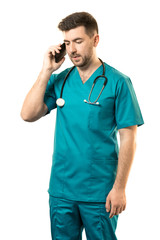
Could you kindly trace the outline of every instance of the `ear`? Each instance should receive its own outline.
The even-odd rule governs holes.
[[[95,35],[93,41],[94,39],[94,47],[98,47],[97,46],[99,42],[99,35],[97,34]]]

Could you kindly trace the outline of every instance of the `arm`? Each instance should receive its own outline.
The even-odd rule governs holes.
[[[118,160],[118,168],[116,177],[115,182],[112,189],[108,195],[107,197],[106,204],[106,208],[109,212],[110,210],[110,218],[120,213],[124,210],[125,210],[126,205],[126,201],[125,190],[129,174],[134,157],[136,148],[136,141],[137,125],[132,126],[124,128],[119,130],[120,138],[120,148]],[[111,204],[111,209],[110,207]]]
[[[37,120],[43,116],[47,113],[48,109],[46,105],[43,100],[48,81],[51,75],[51,72],[49,71],[41,70],[37,80],[27,95],[24,101],[21,112],[21,116],[24,121],[32,122]]]
[[[43,66],[37,80],[27,95],[24,101],[21,111],[21,116],[24,121],[32,122],[37,120],[43,116],[47,113],[48,109],[45,103],[44,102],[44,96],[48,82],[52,73],[53,72],[57,70],[62,64],[64,62],[65,58],[63,58],[60,62],[56,63],[55,62],[55,52],[57,52],[58,54],[60,47],[61,49],[60,44],[56,46],[51,46],[47,51],[44,56]]]
[[[118,169],[117,174],[114,185],[113,187],[117,189],[125,189],[126,187],[127,182],[129,174],[134,157],[136,148],[136,141],[137,125],[133,126],[122,129],[119,130],[120,138],[120,149],[118,159]]]

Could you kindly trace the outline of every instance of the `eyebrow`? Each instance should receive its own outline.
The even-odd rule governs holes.
[[[74,42],[78,40],[82,40],[84,39],[79,37],[72,40]],[[68,40],[64,39],[64,42],[71,42]]]

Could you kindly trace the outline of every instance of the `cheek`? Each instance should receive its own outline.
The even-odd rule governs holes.
[[[86,46],[82,43],[83,44],[77,44],[76,48],[78,53],[83,54],[85,53]]]
[[[82,44],[82,45],[77,47],[77,52],[84,55],[88,55],[87,56],[92,54],[93,50],[93,46],[91,45]]]

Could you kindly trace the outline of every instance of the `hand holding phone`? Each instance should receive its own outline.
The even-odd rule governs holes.
[[[62,59],[66,54],[66,47],[64,42],[60,47],[61,47],[60,53],[55,52],[55,62],[57,63],[62,60]]]
[[[62,44],[54,45],[49,47],[44,55],[43,64],[42,69],[46,71],[46,70],[49,71],[53,72],[57,70],[63,63],[65,59],[64,60],[65,53],[66,55],[66,51],[65,42],[64,44],[60,45]],[[56,52],[58,51],[59,53]]]

